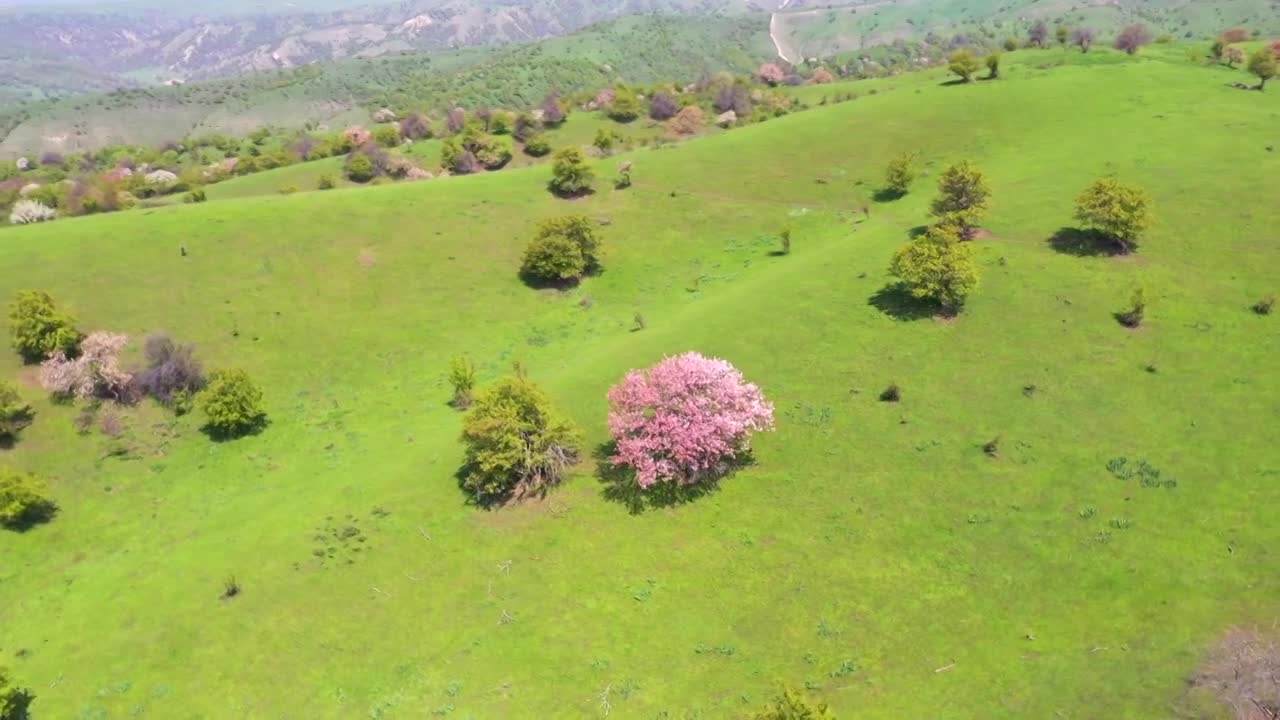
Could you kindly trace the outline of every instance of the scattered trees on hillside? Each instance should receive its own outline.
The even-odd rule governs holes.
[[[811,701],[800,691],[788,687],[764,709],[754,716],[754,720],[835,720],[836,717],[827,704]]]
[[[387,124],[377,126],[372,133],[372,140],[379,146],[387,148],[392,148],[400,145],[403,139],[399,126],[396,124]]]
[[[1091,28],[1083,27],[1077,27],[1073,29],[1071,42],[1080,49],[1082,53],[1088,53],[1095,40],[1095,32]]]
[[[928,229],[924,235],[899,249],[891,261],[890,272],[902,281],[912,296],[938,303],[947,314],[959,312],[967,298],[978,286],[979,278],[971,244],[963,241],[955,226],[947,224],[939,224]]]
[[[1277,54],[1270,48],[1263,47],[1258,50],[1249,57],[1248,71],[1259,79],[1259,84],[1255,87],[1260,91],[1264,91],[1267,81],[1275,77],[1277,73]]]
[[[968,49],[961,49],[954,52],[949,59],[949,68],[950,72],[960,77],[964,83],[968,83],[972,81],[974,73],[978,72],[979,64],[977,59]]]
[[[462,438],[465,448],[465,462],[460,474],[462,487],[477,503],[487,505],[544,491],[561,480],[579,457],[579,433],[554,407],[546,393],[520,373],[499,381],[496,385],[479,393],[464,419]]]
[[[21,431],[31,424],[34,414],[31,406],[24,401],[14,386],[7,382],[0,382],[0,448],[13,443]]]
[[[8,468],[0,468],[0,526],[10,529],[22,530],[51,519],[57,510],[57,505],[47,497],[44,483],[34,476]],[[6,678],[0,672],[0,710],[6,710],[6,703],[12,705],[17,698],[13,693],[14,689],[11,685],[6,686]],[[7,715],[0,713],[0,719],[26,717],[21,715]]]
[[[590,219],[581,215],[571,215],[546,220],[539,224],[536,234],[526,249],[522,262],[521,273],[527,280],[536,283],[562,284],[576,281],[585,275],[599,269],[599,255],[601,244]]]
[[[231,439],[254,433],[265,425],[266,415],[262,405],[263,393],[243,370],[220,370],[212,374],[206,387],[197,397],[197,402],[206,419],[205,430],[216,439]]]
[[[70,358],[60,350],[55,350],[40,366],[39,381],[42,387],[57,396],[80,399],[99,398],[120,400],[124,398],[132,376],[121,367],[120,355],[129,341],[126,335],[98,331],[87,335],[80,344],[77,357]]]
[[[18,291],[9,316],[12,347],[28,363],[37,362],[56,352],[73,357],[79,349],[82,334],[76,329],[74,317],[58,309],[49,295],[42,291]]]
[[[931,213],[945,223],[955,225],[962,239],[968,239],[976,225],[988,207],[990,190],[981,171],[969,161],[962,161],[948,168],[941,176],[939,182],[939,194],[931,203]]]
[[[1135,24],[1126,27],[1117,35],[1114,45],[1116,49],[1121,50],[1130,55],[1134,55],[1142,47],[1150,43],[1152,38],[1150,32],[1145,25]]]
[[[609,390],[609,427],[617,448],[610,462],[634,469],[639,486],[646,489],[662,481],[685,485],[716,480],[749,453],[752,434],[773,429],[773,408],[756,385],[746,382],[740,371],[726,361],[692,352],[667,358],[646,370],[629,372],[621,383]]]
[[[1123,184],[1113,178],[1103,178],[1094,182],[1077,198],[1075,216],[1083,224],[1115,243],[1119,252],[1128,253],[1134,249],[1140,236],[1150,224],[1149,200],[1145,192],[1140,188]]]
[[[562,197],[575,197],[591,192],[594,179],[594,173],[580,150],[576,148],[563,148],[555,153],[552,171],[553,176],[549,185],[552,192]]]
[[[911,183],[916,179],[916,171],[914,165],[914,158],[911,154],[903,153],[891,160],[886,171],[886,190],[896,198],[908,194]]]

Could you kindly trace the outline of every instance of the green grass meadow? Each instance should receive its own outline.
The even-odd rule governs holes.
[[[83,328],[128,332],[135,353],[152,330],[194,343],[208,367],[244,367],[264,387],[271,425],[257,437],[211,443],[193,416],[176,419],[151,406],[126,411],[123,438],[76,434],[75,409],[46,402],[12,353],[0,358],[3,376],[21,378],[39,416],[1,461],[45,476],[62,511],[49,525],[0,536],[0,661],[36,693],[33,718],[595,718],[661,718],[734,718],[754,712],[783,682],[809,689],[845,718],[1187,718],[1187,681],[1204,649],[1231,624],[1275,622],[1280,581],[1280,452],[1274,430],[1280,411],[1280,326],[1247,307],[1280,287],[1277,125],[1280,95],[1227,88],[1245,75],[1169,59],[1124,60],[1101,49],[1089,57],[1012,53],[1003,81],[946,87],[941,70],[879,82],[877,93],[694,141],[599,161],[598,193],[586,200],[560,201],[546,192],[546,165],[433,182],[241,199],[72,219],[0,232],[0,296],[39,287],[75,309]],[[632,507],[612,499],[590,459],[547,499],[487,512],[468,505],[457,485],[461,415],[446,405],[448,359],[467,352],[489,382],[520,361],[584,430],[589,451],[607,441],[605,392],[629,370],[690,349],[729,359],[775,403],[778,430],[755,441],[755,464],[685,505]],[[889,257],[927,217],[936,176],[951,160],[979,162],[995,193],[978,252],[983,282],[958,320],[936,321],[886,292]],[[1158,219],[1134,256],[1077,255],[1051,246],[1084,185],[1107,173],[1147,188]],[[606,220],[604,273],[567,292],[531,290],[515,274],[536,221],[570,211]],[[925,174],[902,200],[870,202],[890,157],[915,151]],[[1146,460],[1177,486],[1148,487],[1112,476],[1107,463]],[[1151,301],[1144,327],[1126,331],[1111,317],[1141,285]],[[607,181],[622,158],[634,161],[634,188],[616,192]],[[782,228],[793,228],[793,254],[773,257]],[[902,386],[901,404],[876,400],[890,382]],[[244,590],[231,601],[218,597],[233,574]],[[992,460],[979,447],[999,435],[1002,454]]]

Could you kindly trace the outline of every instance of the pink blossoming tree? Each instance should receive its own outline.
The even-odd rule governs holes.
[[[773,408],[756,385],[746,382],[741,373],[728,362],[693,352],[665,359],[646,371],[632,371],[608,393],[610,407],[609,426],[618,450],[611,463],[633,467],[642,489],[665,481],[688,485],[717,477],[742,453],[748,451],[752,432],[773,430]]]

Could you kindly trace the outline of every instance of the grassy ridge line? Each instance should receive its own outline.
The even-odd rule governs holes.
[[[1271,210],[1225,232],[1191,225],[1228,197],[1253,207],[1266,193],[1232,173],[1204,197],[1185,194],[1199,175],[1141,171],[1168,215],[1135,265],[1054,255],[1043,236],[1067,215],[1072,192],[1110,159],[1133,171],[1178,134],[1228,110],[1242,125],[1233,133],[1202,131],[1197,148],[1158,156],[1176,170],[1256,166],[1259,151],[1246,139],[1266,126],[1247,93],[1223,94],[1209,113],[1200,71],[1151,65],[1050,74],[981,88],[936,88],[937,75],[906,81],[894,91],[668,150],[637,153],[636,194],[607,192],[571,208],[611,217],[607,274],[580,289],[597,300],[591,312],[528,292],[509,274],[534,217],[566,208],[541,191],[542,169],[329,196],[239,201],[5,232],[0,249],[25,276],[80,304],[86,324],[131,322],[134,333],[166,318],[218,362],[246,362],[272,386],[275,428],[243,445],[209,448],[197,438],[180,443],[160,475],[124,465],[82,469],[121,491],[86,487],[44,537],[43,558],[77,577],[66,597],[33,592],[39,577],[13,578],[29,618],[59,616],[67,629],[22,666],[50,683],[70,657],[103,672],[44,697],[50,712],[87,706],[127,709],[160,684],[174,700],[146,700],[150,716],[198,705],[202,687],[232,687],[232,708],[307,707],[317,716],[370,711],[401,717],[449,702],[481,715],[592,715],[597,691],[610,681],[640,680],[640,690],[618,710],[643,714],[694,707],[729,716],[778,678],[815,677],[841,710],[888,718],[927,712],[943,701],[999,717],[1039,716],[1074,699],[1133,718],[1178,690],[1195,645],[1262,591],[1234,594],[1256,575],[1219,559],[1214,511],[1241,521],[1240,552],[1257,552],[1275,532],[1253,521],[1274,493],[1243,482],[1204,486],[1215,470],[1248,479],[1268,457],[1247,428],[1269,400],[1204,360],[1206,343],[1224,343],[1220,361],[1239,367],[1272,351],[1233,298],[1213,295],[1243,251],[1265,260],[1274,250],[1256,244]],[[493,376],[518,354],[598,439],[604,388],[628,367],[693,345],[732,358],[789,413],[780,432],[759,442],[760,466],[694,506],[633,518],[599,500],[594,482],[581,477],[552,499],[569,514],[557,521],[536,506],[493,517],[464,511],[446,477],[456,459],[455,415],[441,409],[443,360],[458,347],[474,348]],[[843,221],[810,213],[789,259],[765,259],[784,207],[842,207],[905,141],[940,163],[950,154],[977,154],[997,188],[993,239],[982,246],[986,283],[960,324],[895,323],[866,305],[904,228],[923,220],[929,180],[899,206],[874,206],[870,225],[847,235]],[[377,502],[396,508],[376,559],[338,575],[289,570],[318,516]],[[1178,469],[1187,495],[1121,500],[1135,490],[1095,474],[1119,439]],[[1211,276],[1164,300],[1148,334],[1119,335],[1106,318],[1135,268],[1165,287]],[[1135,516],[1143,541],[1094,546],[1073,512],[1085,501]],[[1086,90],[1111,132],[1143,130],[1143,144],[1088,145],[1067,109]],[[180,262],[167,243],[191,236],[198,263],[184,304],[156,306],[187,281],[158,271]],[[1010,426],[1035,448],[994,465],[968,446]],[[244,606],[207,609],[220,574],[251,563]],[[865,397],[894,378],[908,386],[901,414]],[[624,337],[632,306],[658,297],[648,331]],[[58,471],[53,445],[24,445],[15,459]],[[305,687],[340,688],[324,695],[261,685],[283,666]],[[139,658],[94,663],[127,641],[159,649]],[[200,681],[174,673],[172,658],[198,656],[207,671]],[[489,595],[490,566],[514,557],[518,568]],[[245,341],[230,341],[222,296],[232,297]],[[1143,385],[1132,373],[1155,352],[1166,371]],[[518,633],[502,634],[494,618],[504,603],[516,608]],[[1017,392],[1026,377],[1045,387],[1044,404],[1030,403]],[[736,646],[732,660],[694,655],[697,644]],[[365,244],[379,251],[379,264],[366,274],[353,260]],[[1264,264],[1246,263],[1239,286],[1262,285]],[[736,277],[706,282],[695,300],[684,289],[693,274]],[[68,534],[100,524],[88,559],[72,559],[90,540]],[[20,630],[13,646],[32,644],[37,623],[0,623]],[[858,675],[829,683],[844,658],[858,660]],[[803,408],[835,410],[829,425],[811,425]],[[1207,316],[1220,331],[1208,337],[1182,321]],[[631,598],[650,576],[661,583],[650,602]],[[1152,614],[1161,597],[1180,598],[1176,615]],[[41,434],[60,428],[54,408],[42,408]],[[37,547],[12,547],[19,566],[33,562]],[[70,638],[98,627],[98,643],[88,648]],[[138,689],[91,696],[128,678]],[[244,311],[287,317],[243,324]],[[1197,414],[1203,428],[1191,437],[1180,429]],[[1167,230],[1186,226],[1198,235],[1181,242]],[[136,516],[158,500],[159,522]],[[1092,642],[1130,649],[1088,654]],[[1223,595],[1206,595],[1203,578],[1213,577]],[[967,514],[990,515],[988,525],[966,525]],[[463,694],[451,702],[445,688],[459,679]],[[964,674],[931,673],[952,660]],[[86,258],[106,277],[83,277]],[[1150,116],[1174,112],[1165,131]],[[552,342],[529,345],[531,327]],[[105,612],[93,597],[118,598]]]

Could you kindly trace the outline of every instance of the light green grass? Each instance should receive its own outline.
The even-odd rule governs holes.
[[[0,294],[37,286],[76,308],[83,326],[143,334],[161,328],[195,344],[210,367],[243,366],[264,385],[272,424],[261,436],[213,445],[188,417],[171,423],[153,407],[129,418],[128,457],[110,457],[111,440],[74,434],[71,409],[37,401],[38,419],[4,461],[46,475],[63,510],[51,524],[0,540],[0,657],[37,695],[36,718],[595,718],[608,688],[614,718],[741,717],[785,682],[809,684],[845,718],[1135,718],[1174,715],[1200,652],[1229,624],[1273,621],[1280,587],[1275,373],[1280,331],[1246,306],[1277,289],[1274,186],[1280,155],[1265,151],[1280,110],[1280,94],[1231,91],[1215,69],[1151,61],[1038,69],[1012,61],[1003,81],[945,88],[941,72],[897,80],[894,90],[661,150],[633,153],[635,187],[566,203],[545,193],[546,167],[435,182],[232,201],[76,219],[0,232]],[[755,465],[692,504],[634,514],[605,499],[589,465],[545,501],[488,513],[467,506],[456,486],[460,416],[445,405],[448,358],[469,352],[489,382],[519,359],[584,428],[590,449],[606,439],[605,390],[628,370],[689,349],[729,358],[777,404],[778,432],[758,438]],[[984,282],[958,322],[897,321],[872,305],[892,253],[926,217],[933,178],[948,161],[972,157],[989,175],[995,196],[978,253]],[[1046,240],[1069,222],[1074,194],[1105,172],[1148,188],[1159,220],[1133,258],[1077,257],[1053,251]],[[568,293],[535,292],[516,280],[520,252],[537,219],[567,211],[607,218],[605,273]],[[928,170],[905,199],[857,213],[891,156],[915,150]],[[368,539],[351,564],[316,560],[325,525],[359,524]],[[1178,480],[1176,489],[1147,489],[1112,477],[1104,466],[1114,457],[1143,458]],[[1126,332],[1110,316],[1140,284],[1152,299],[1145,328]],[[791,257],[768,256],[785,225],[795,230]],[[890,381],[904,388],[898,406],[875,401]],[[218,599],[228,574],[244,587],[234,601]],[[977,446],[1000,434],[1002,457],[987,459]],[[0,372],[24,372],[6,353]],[[638,310],[649,329],[628,332]]]

